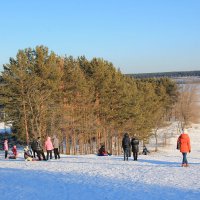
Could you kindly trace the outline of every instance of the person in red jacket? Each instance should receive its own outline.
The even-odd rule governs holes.
[[[188,133],[187,135],[187,130],[184,130],[182,134],[179,137],[177,143],[181,144],[180,145],[180,152],[182,153],[183,157],[182,163],[182,167],[188,167],[187,155],[188,151],[190,154],[191,150],[190,139]]]
[[[15,144],[12,149],[13,154],[16,160],[17,156],[17,148]]]

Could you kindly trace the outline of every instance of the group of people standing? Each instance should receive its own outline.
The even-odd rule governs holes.
[[[55,136],[53,136],[52,141],[50,137],[47,137],[47,138],[44,145],[44,149],[45,149],[47,153],[46,158],[43,149],[43,147],[41,143],[41,138],[39,137],[38,136],[37,140],[33,140],[31,144],[31,148],[33,153],[33,157],[36,158],[36,154],[39,160],[48,160],[53,158],[52,153],[53,151],[55,159],[60,159],[59,146],[59,139]],[[26,148],[27,150],[27,147]]]
[[[133,137],[130,141],[130,138],[128,134],[129,133],[125,133],[122,141],[122,147],[124,151],[124,161],[126,160],[128,161],[129,156],[130,158],[130,153],[131,149],[132,149],[134,161],[137,161],[138,157],[139,147],[139,140],[135,137]]]
[[[181,152],[183,157],[181,166],[183,167],[187,167],[189,166],[187,158],[187,153],[190,153],[191,151],[190,137],[189,137],[187,129],[184,129],[181,134],[178,138],[177,143],[177,149]],[[128,161],[129,156],[130,158],[130,152],[132,146],[133,157],[135,161],[137,161],[139,149],[139,140],[135,137],[134,137],[130,140],[128,133],[125,133],[122,141],[122,145],[124,152],[124,161],[126,160]],[[145,146],[144,146],[143,150],[143,154],[145,155],[149,152]]]
[[[36,156],[37,156],[39,160],[48,160],[53,158],[53,151],[55,159],[60,159],[59,146],[59,139],[55,136],[53,136],[52,141],[50,137],[47,137],[46,142],[45,140],[44,148],[41,142],[41,138],[39,137],[31,142],[31,150],[27,145],[24,149],[24,159],[28,161],[37,160]],[[18,154],[16,145],[15,144],[12,148],[12,151],[13,155],[9,155],[9,149],[8,140],[6,139],[5,138],[4,143],[5,159],[16,159]],[[45,154],[43,149],[47,152],[45,157]]]

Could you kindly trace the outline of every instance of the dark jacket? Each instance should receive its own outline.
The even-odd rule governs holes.
[[[128,134],[125,134],[122,141],[122,145],[123,149],[130,149],[130,139]]]
[[[43,150],[40,140],[37,140],[36,143],[36,149],[34,150],[38,151],[42,151]]]
[[[150,153],[147,149],[145,145],[143,148],[143,150],[142,154],[147,155],[147,153]]]
[[[37,141],[34,139],[31,143],[31,148],[34,152],[36,150],[37,146]]]
[[[132,148],[132,152],[138,152],[139,150],[139,140],[135,138],[132,138],[131,143]]]

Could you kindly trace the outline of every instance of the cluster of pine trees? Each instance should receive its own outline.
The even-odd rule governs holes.
[[[24,50],[19,50],[15,58],[10,58],[9,63],[4,65],[4,69],[2,73],[2,81],[0,89],[0,103],[4,105],[6,117],[5,121],[12,122],[13,129],[21,139],[28,143],[34,138],[39,136],[44,140],[47,136],[57,135],[64,144],[66,153],[77,154],[95,153],[98,148],[103,142],[112,155],[121,153],[121,142],[124,132],[128,132],[131,136],[136,135],[140,140],[147,141],[152,134],[152,130],[170,115],[172,108],[176,101],[177,97],[177,87],[175,83],[168,78],[154,79],[135,79],[124,75],[109,62],[98,58],[94,58],[90,61],[83,57],[74,58],[72,57],[60,57],[53,52],[49,52],[48,48],[43,46],[38,46],[34,49],[29,48]]]

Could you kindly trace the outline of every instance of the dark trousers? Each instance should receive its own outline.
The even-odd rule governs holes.
[[[131,147],[129,150],[129,157],[131,157]]]
[[[44,161],[45,159],[46,161],[45,155],[43,151],[44,150],[36,150],[37,156],[39,159],[40,161],[41,159],[41,155]]]
[[[8,151],[6,149],[5,154],[5,160],[8,156]]]
[[[59,150],[58,148],[54,148],[54,155],[56,160],[57,158],[60,159]]]
[[[137,160],[138,156],[138,152],[133,152],[133,156],[134,160]]]
[[[182,164],[188,164],[187,157],[187,153],[182,153],[183,157]]]
[[[32,150],[33,152],[33,157],[36,158],[36,153],[38,153],[34,150]]]
[[[129,154],[129,148],[125,148],[124,151],[124,161],[127,160],[128,160]]]
[[[49,159],[49,155],[50,155],[50,159],[52,159],[52,150],[47,150],[47,161]]]
[[[143,155],[147,155],[147,151],[144,151],[143,149]]]

